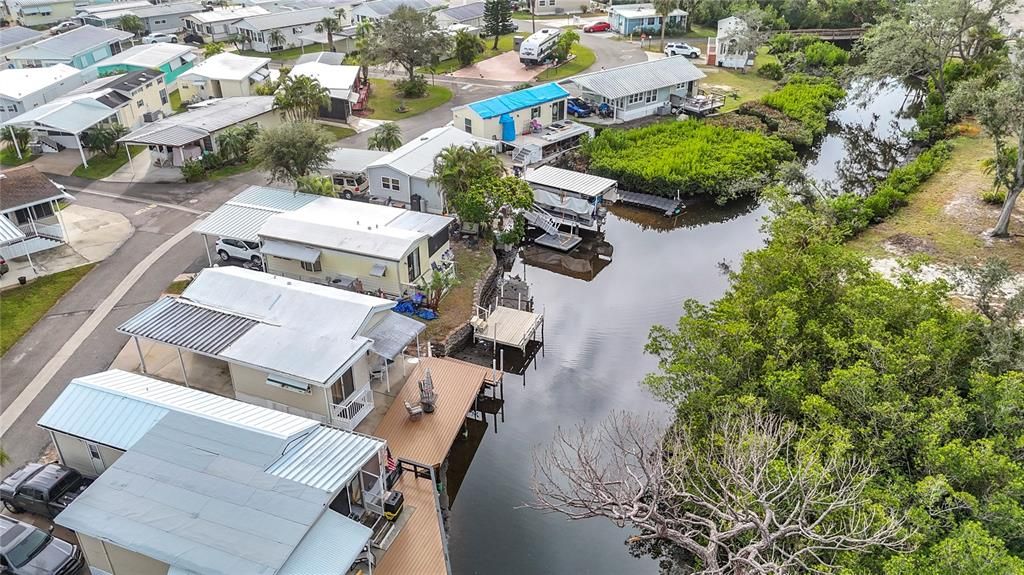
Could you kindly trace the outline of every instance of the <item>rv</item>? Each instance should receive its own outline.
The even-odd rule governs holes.
[[[520,60],[522,64],[529,66],[541,64],[550,58],[557,44],[562,30],[555,28],[544,28],[529,36],[520,46]]]

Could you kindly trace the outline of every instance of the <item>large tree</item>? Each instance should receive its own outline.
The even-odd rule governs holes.
[[[1015,206],[1024,186],[1024,56],[1007,63],[999,74],[998,82],[993,85],[986,85],[986,80],[973,80],[962,84],[954,93],[952,104],[954,110],[973,114],[991,137],[994,144],[994,167],[996,184],[1006,189],[1006,196],[992,235],[999,237],[1008,237],[1010,224]]]
[[[453,145],[443,149],[434,159],[432,181],[440,187],[443,193],[445,211],[448,211],[453,201],[465,192],[473,185],[484,180],[502,177],[507,174],[504,165],[492,148],[475,145],[471,146],[457,146]]]
[[[487,36],[493,36],[494,39],[492,49],[497,50],[499,40],[501,35],[515,29],[514,23],[512,20],[512,3],[508,0],[485,0],[483,22],[483,33]]]
[[[447,200],[462,222],[477,223],[491,227],[499,244],[515,245],[522,240],[525,230],[522,211],[532,209],[534,200],[533,191],[523,179],[512,176],[486,178],[473,182],[466,191],[454,198]]]
[[[654,0],[653,5],[657,14],[661,17],[661,28],[660,32],[661,40],[661,50],[664,51],[665,41],[665,36],[668,23],[669,15],[679,7],[679,0]]]
[[[279,86],[275,94],[274,104],[281,112],[283,117],[295,121],[307,121],[317,118],[320,108],[328,106],[330,102],[329,91],[314,78],[302,75],[297,76],[289,74],[281,79]]]
[[[460,30],[456,33],[454,41],[455,47],[454,51],[456,58],[463,67],[468,66],[472,64],[477,55],[483,52],[485,47],[479,36],[464,30]]]
[[[385,122],[375,129],[368,139],[367,146],[370,149],[384,151],[392,151],[398,148],[402,145],[402,135],[400,126],[395,122]]]
[[[137,15],[131,14],[123,14],[118,20],[118,26],[121,30],[132,33],[133,35],[137,36],[145,31],[145,26],[142,20]]]
[[[838,452],[824,444],[800,443],[797,426],[778,417],[751,410],[719,414],[710,425],[691,429],[681,425],[668,429],[652,420],[619,413],[596,428],[559,429],[553,442],[536,456],[534,489],[539,501],[531,507],[557,512],[573,520],[601,517],[640,531],[629,540],[635,546],[649,541],[670,542],[680,549],[676,560],[688,567],[684,572],[705,575],[825,572],[840,554],[902,548],[907,538],[902,518],[872,504],[865,492],[875,472],[863,459]]]
[[[432,14],[419,12],[406,5],[401,5],[388,16],[379,26],[380,56],[383,61],[398,63],[407,73],[409,82],[417,78],[416,69],[443,57],[450,52],[452,42],[450,36],[437,25],[435,18]]]
[[[261,132],[252,147],[251,156],[259,161],[261,169],[269,172],[272,181],[295,182],[301,177],[317,171],[327,165],[330,160],[330,152],[334,140],[331,134],[321,127],[309,122],[289,122],[277,127],[267,129]]]
[[[378,40],[373,22],[367,19],[358,23],[356,29],[356,36],[355,43],[357,51],[356,58],[361,71],[362,81],[365,83],[369,82],[369,67],[377,63],[379,59],[379,50],[380,44]]]

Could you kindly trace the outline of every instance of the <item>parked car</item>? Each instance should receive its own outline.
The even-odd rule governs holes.
[[[701,51],[697,48],[685,43],[666,43],[664,50],[665,56],[677,56],[681,55],[690,58],[696,58],[701,55]]]
[[[582,30],[586,33],[599,32],[607,31],[611,30],[611,26],[609,22],[601,21],[603,22],[597,22],[593,24],[585,26]]]
[[[0,573],[14,575],[85,575],[89,573],[83,554],[79,548],[31,525],[6,516],[0,516]]]
[[[176,35],[162,32],[157,32],[145,36],[141,39],[143,44],[166,43],[177,43],[178,39]]]
[[[572,98],[568,100],[567,109],[569,115],[579,118],[590,116],[594,111],[592,106],[585,101],[579,98]]]
[[[216,252],[222,261],[228,261],[234,259],[248,261],[259,267],[262,263],[262,257],[260,251],[260,246],[258,243],[228,238],[219,238],[215,245]]]
[[[189,33],[184,36],[183,41],[190,44],[203,45],[205,42],[202,36],[198,34],[194,33]]]
[[[0,500],[7,509],[14,513],[28,512],[52,519],[62,511],[82,492],[87,488],[91,481],[85,478],[76,470],[54,463],[47,464],[29,463],[19,468],[3,480],[0,486]]]
[[[55,35],[75,29],[81,26],[79,22],[69,20],[67,21],[61,22],[54,26],[48,29],[51,35]]]
[[[360,173],[342,171],[342,172],[333,172],[332,177],[333,184],[335,185],[338,196],[344,199],[365,198],[368,193],[368,182],[364,173]]]

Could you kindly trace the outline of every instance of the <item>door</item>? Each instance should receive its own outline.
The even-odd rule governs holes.
[[[93,467],[97,477],[105,471],[106,466],[101,456],[98,445],[87,442],[87,446],[89,450],[90,457]]]

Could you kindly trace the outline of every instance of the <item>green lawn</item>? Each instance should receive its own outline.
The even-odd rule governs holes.
[[[292,48],[268,53],[261,52],[253,50],[238,50],[237,54],[246,56],[259,57],[268,57],[276,61],[281,61],[294,60],[306,53],[311,53],[327,51],[326,44],[315,44],[310,46]]]
[[[123,148],[119,147],[117,156],[111,157],[101,153],[88,158],[89,164],[87,168],[80,164],[74,171],[73,175],[77,177],[98,180],[109,176],[122,166],[128,162],[128,156],[124,153]],[[131,154],[133,158],[146,149],[145,146],[131,146]]]
[[[54,304],[97,264],[88,264],[39,278],[24,286],[15,287],[0,293],[0,354],[4,354],[51,309]]]
[[[333,134],[336,140],[340,140],[353,135],[357,132],[349,127],[326,123],[318,123],[318,125]]]
[[[405,99],[398,96],[395,92],[393,82],[389,80],[371,78],[371,90],[368,105],[371,111],[370,118],[384,120],[398,120],[419,114],[437,107],[449,101],[453,95],[450,90],[442,86],[428,85],[428,95],[421,98]],[[395,110],[403,102],[407,110],[403,113]]]
[[[776,82],[758,76],[753,69],[749,69],[744,72],[711,66],[698,66],[706,75],[706,79],[700,80],[701,88],[725,92],[727,96],[725,105],[720,112],[726,112],[738,108],[743,102],[757,100],[777,88]],[[764,58],[773,58],[765,53]]]
[[[179,113],[185,111],[187,107],[182,104],[181,99],[180,92],[176,90],[168,94],[169,102],[172,108],[175,113]]]
[[[575,44],[571,51],[576,57],[568,62],[556,68],[550,68],[540,73],[535,79],[536,82],[544,82],[558,80],[578,74],[587,69],[595,63],[596,57],[595,53],[590,49],[581,45]]]
[[[473,62],[475,63],[501,54],[513,50],[514,34],[508,34],[499,37],[498,48],[493,50],[494,41],[493,37],[484,38],[485,50],[474,58]],[[424,67],[420,69],[420,73],[425,73],[444,74],[452,72],[463,67],[455,57],[441,61],[435,67]]]
[[[174,281],[165,289],[165,293],[170,294],[182,294],[192,281],[188,279],[178,280]]]
[[[217,180],[249,171],[255,169],[258,162],[252,159],[248,160],[250,161],[240,164],[224,166],[208,172],[207,171],[206,180]]]
[[[0,150],[0,163],[4,168],[13,167],[27,163],[35,159],[28,150],[22,150],[22,158],[19,159],[16,151],[12,145]]]
[[[755,71],[766,64],[773,63],[779,63],[777,56],[769,53],[769,46],[763,46],[758,49],[755,59],[754,68]]]

